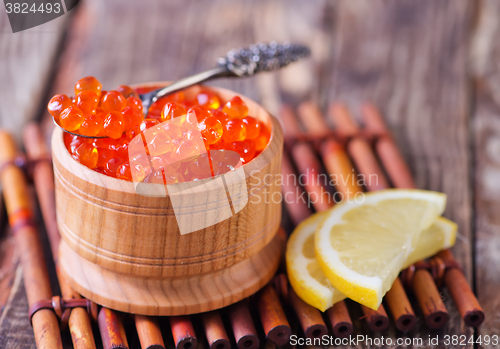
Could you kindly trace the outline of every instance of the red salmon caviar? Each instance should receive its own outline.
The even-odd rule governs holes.
[[[143,119],[143,116],[141,112],[135,108],[130,106],[126,106],[121,112],[124,122],[124,129],[127,131],[136,126],[140,125]]]
[[[127,98],[126,103],[127,101],[127,106],[130,106],[135,108],[142,113],[143,109],[142,101],[138,98],[136,98],[132,96],[131,96]]]
[[[225,123],[222,138],[224,142],[229,143],[240,141],[244,140],[246,136],[246,132],[245,125],[242,120],[238,119],[231,119]]]
[[[248,115],[248,108],[241,98],[237,96],[222,104],[217,94],[209,90],[204,90],[187,98],[182,90],[159,100],[151,105],[147,119],[143,118],[141,101],[138,94],[147,92],[152,89],[141,89],[135,90],[124,84],[115,90],[102,91],[102,87],[98,80],[92,77],[81,79],[75,86],[75,101],[64,95],[55,95],[48,104],[48,110],[54,118],[63,128],[89,137],[105,136],[110,138],[97,138],[91,139],[65,134],[64,141],[68,150],[75,159],[84,165],[100,173],[123,180],[170,184],[207,178],[228,172],[250,161],[263,151],[270,139],[270,131],[260,120]],[[132,141],[131,152],[129,155],[129,145]],[[143,132],[142,138],[135,138]]]
[[[194,114],[196,118],[198,123],[199,123],[203,122],[206,118],[210,116],[210,113],[207,111],[199,107],[193,107],[189,109],[187,113],[190,114]]]
[[[197,103],[200,107],[208,110],[211,109],[218,109],[220,105],[220,101],[218,97],[214,92],[210,91],[204,91],[199,93],[196,97]]]
[[[253,159],[254,156],[256,151],[254,142],[251,140],[246,140],[239,142],[235,142],[226,145],[227,149],[232,150],[236,152],[240,155],[240,158],[243,163],[246,163]]]
[[[97,94],[95,92],[91,91],[82,91],[76,96],[75,101],[75,105],[82,110],[85,114],[94,113],[96,112],[96,109],[99,103],[99,98]]]
[[[251,140],[255,139],[259,136],[261,128],[261,122],[256,119],[250,116],[248,116],[242,119],[242,120],[246,127],[246,139],[250,139]]]
[[[73,156],[77,157],[78,161],[85,166],[92,169],[97,166],[98,158],[98,150],[90,143],[85,142],[75,148]]]
[[[118,168],[116,173],[116,177],[120,179],[129,180],[127,181],[132,181],[132,176],[129,162],[125,162],[127,163],[122,163]]]
[[[166,121],[186,114],[186,109],[181,105],[175,102],[169,102],[164,105],[164,106],[161,112],[161,122]]]
[[[92,76],[88,76],[77,81],[75,85],[74,91],[74,95],[77,96],[80,92],[85,91],[91,91],[99,95],[101,91],[102,87],[102,85],[96,78]]]
[[[204,138],[209,145],[217,142],[221,139],[223,132],[223,127],[221,123],[216,117],[210,116],[205,119],[200,125],[202,125],[202,134]]]
[[[116,111],[120,112],[126,105],[126,100],[125,98],[120,92],[116,91],[108,91],[102,98],[100,104],[101,107],[106,111]]]
[[[258,137],[254,140],[255,144],[255,148],[257,152],[259,152],[263,150],[267,145],[269,141],[270,137],[270,133],[268,129],[263,125],[262,125],[260,133]]]
[[[84,119],[84,114],[78,107],[74,106],[70,106],[62,111],[60,115],[60,120],[61,126],[65,129],[69,131],[73,131],[78,129],[82,123]]]
[[[52,97],[48,104],[48,110],[51,115],[57,120],[55,121],[59,121],[59,117],[62,111],[67,108],[71,106],[72,106],[72,101],[68,96],[64,95],[54,95],[56,96]]]
[[[125,128],[123,116],[120,112],[112,110],[107,115],[104,121],[103,129],[105,134],[110,138],[117,139],[121,137],[123,133]]]
[[[144,132],[147,129],[154,126],[159,124],[160,123],[157,119],[153,119],[147,118],[142,121],[140,125],[140,131]]]
[[[231,99],[231,100],[227,102],[222,111],[228,115],[229,116],[235,118],[243,118],[247,116],[248,114],[248,108],[241,98],[237,96],[236,96]]]
[[[101,115],[91,114],[87,114],[79,128],[79,133],[86,136],[97,136],[101,131],[103,127],[104,121]]]
[[[130,87],[125,85],[121,85],[115,90],[119,92],[127,99],[130,97],[137,98],[135,99],[139,99],[139,95],[135,90]]]
[[[118,157],[114,157],[114,158],[109,159],[106,163],[103,169],[104,173],[109,176],[115,176],[117,172],[120,167],[125,161],[126,160]]]
[[[172,102],[174,102],[180,104],[186,108],[186,107],[183,103],[185,100],[184,92],[180,91],[175,93],[158,100],[151,105],[149,109],[148,117],[151,118],[155,118],[160,119],[161,117],[162,111],[167,103]]]

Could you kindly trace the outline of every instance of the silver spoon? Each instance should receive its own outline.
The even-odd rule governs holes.
[[[203,82],[217,78],[224,77],[242,77],[251,76],[257,73],[265,71],[272,71],[280,69],[295,61],[310,55],[310,49],[306,46],[291,44],[287,42],[280,44],[274,42],[267,44],[254,44],[244,49],[237,49],[229,51],[225,57],[219,58],[217,67],[179,80],[166,87],[162,88],[139,95],[143,105],[143,109],[146,118],[148,116],[149,108],[156,101],[172,93]],[[86,136],[65,130],[54,119],[54,123],[65,132],[82,137],[89,138],[109,138],[106,136]]]

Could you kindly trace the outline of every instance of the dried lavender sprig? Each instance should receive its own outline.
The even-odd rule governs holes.
[[[287,42],[279,44],[274,41],[268,44],[259,43],[251,45],[247,48],[234,49],[228,52],[226,56],[218,59],[218,66],[225,66],[237,76],[249,76],[262,71],[270,71],[279,69],[302,58],[309,56],[311,52],[309,48],[303,45],[291,44]]]

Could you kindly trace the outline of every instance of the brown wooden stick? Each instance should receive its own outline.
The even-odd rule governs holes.
[[[201,314],[201,317],[210,349],[230,349],[231,347],[230,343],[221,318],[219,311],[212,311],[205,313]]]
[[[392,137],[386,136],[378,140],[375,145],[378,154],[395,188],[414,188],[416,187],[411,173],[405,161]],[[387,134],[387,129],[382,117],[377,109],[372,105],[368,104],[363,106],[362,110],[366,127],[370,131],[375,134]]]
[[[411,330],[416,326],[417,320],[412,307],[408,299],[407,295],[401,282],[399,278],[397,278],[390,289],[385,296],[384,299],[388,306],[392,316],[395,321],[397,329],[403,332],[406,332]]]
[[[431,275],[427,270],[419,269],[415,274],[413,281],[413,290],[424,313],[427,325],[432,328],[436,329],[445,325],[449,318],[448,312],[442,300],[439,292]],[[377,152],[388,174],[394,185],[398,188],[414,188],[415,186],[412,176],[404,160],[395,143],[391,137],[387,136],[383,139],[380,139],[376,147]],[[367,129],[376,133],[387,132],[387,129],[379,112],[373,105],[365,105],[363,108],[363,114]],[[378,144],[383,140],[382,147]]]
[[[57,275],[62,295],[64,299],[81,297],[71,289],[59,271],[57,258],[60,235],[57,226],[55,208],[54,181],[52,166],[50,160],[50,156],[38,125],[35,123],[30,123],[25,128],[23,132],[23,137],[28,159],[33,165],[33,179],[39,203],[42,213],[53,256],[57,271]],[[72,339],[73,345],[75,349],[94,349],[96,346],[89,317],[86,311],[82,308],[76,308],[71,311],[68,323]]]
[[[257,305],[262,325],[267,339],[279,346],[283,346],[289,342],[292,332],[287,319],[275,290],[270,283],[260,291],[257,297]]]
[[[10,224],[14,233],[16,246],[18,250],[23,271],[23,275],[28,301],[30,306],[39,301],[50,299],[52,294],[43,252],[37,231],[32,224],[32,215],[27,185],[24,174],[20,169],[13,164],[17,154],[17,150],[14,142],[9,133],[2,130],[0,134],[0,181],[3,187],[3,193]],[[62,345],[57,317],[52,310],[44,309],[33,314],[32,321],[37,347],[45,349],[62,348]]]
[[[250,312],[248,308],[247,302],[244,300],[232,305],[227,309],[236,343],[239,349],[257,349],[260,345],[260,341],[253,323]]]
[[[328,334],[328,330],[318,309],[315,308],[306,303],[300,298],[297,295],[291,287],[289,287],[289,300],[298,318],[306,338],[322,338],[322,336]]]
[[[336,337],[343,338],[349,337],[354,331],[353,325],[346,305],[344,300],[333,305],[333,307],[329,308],[326,312],[332,326],[333,333]]]
[[[414,293],[417,298],[425,319],[426,323],[430,328],[437,329],[442,328],[449,319],[448,312],[441,298],[438,290],[430,273],[426,270],[418,269],[415,273],[412,284]]]
[[[283,128],[283,132],[285,137],[296,137],[301,134],[303,134],[299,123],[291,107],[287,105],[283,105],[280,111],[280,120]]]
[[[326,189],[325,184],[328,180],[327,177],[322,174],[321,166],[311,146],[305,143],[299,143],[294,146],[291,152],[297,166],[299,173],[299,179],[303,179],[304,187],[309,196],[311,202],[317,211],[324,211],[330,208],[334,202],[332,196]]]
[[[282,157],[282,174],[283,180],[282,189],[283,201],[285,202],[289,216],[295,226],[297,225],[313,213],[307,204],[307,197],[300,186],[297,177],[290,161],[289,157],[284,154]]]
[[[390,188],[390,186],[376,157],[368,141],[364,139],[354,138],[347,143],[347,151],[352,158],[360,174],[365,175],[365,185],[369,191],[371,191]],[[359,127],[352,118],[350,113],[344,105],[336,103],[330,106],[329,111],[330,118],[331,118],[338,131],[348,136],[354,136],[359,133],[360,129]]]
[[[485,318],[484,312],[469,285],[462,271],[455,268],[450,268],[446,270],[444,277],[444,281],[457,307],[462,318],[467,326],[476,327],[480,326],[483,322]],[[449,249],[440,252],[437,256],[446,262],[453,263],[457,263],[451,251]]]
[[[366,140],[360,139],[352,139],[347,146],[348,150],[360,172],[364,176],[366,186],[369,191],[384,189],[389,188],[389,184],[370,146]],[[401,283],[398,277],[384,298],[396,323],[396,327],[401,331],[405,332],[414,328],[417,321],[412,307]],[[354,121],[346,107],[339,104],[332,104],[329,110],[331,118],[339,131],[351,135],[355,134],[359,131],[359,127]]]
[[[53,171],[52,164],[50,160],[51,156],[48,150],[37,123],[30,123],[23,129],[23,139],[28,159],[33,165],[33,180],[44,222],[49,240],[52,253],[55,262],[57,262],[58,251],[60,236],[57,225],[55,206],[55,192]]]
[[[376,332],[380,332],[386,330],[389,325],[389,320],[387,314],[383,305],[380,305],[378,309],[374,310],[365,306],[361,305],[362,310],[364,315],[364,317],[367,321],[368,326],[372,331]]]
[[[189,316],[185,315],[186,316],[173,316],[169,318],[170,322],[170,325],[175,344],[177,349],[188,349],[197,348],[198,344],[198,341],[195,334],[191,320]]]
[[[331,140],[329,140],[324,142],[321,148],[321,152],[322,158],[328,173],[330,176],[338,192],[341,196],[339,201],[354,199],[355,194],[363,192],[361,188],[358,184],[358,179],[351,162],[343,147],[338,142]]]
[[[119,315],[115,312],[109,309],[105,308],[101,308],[98,317],[98,324],[100,331],[102,339],[103,347],[105,349],[128,349],[128,343],[122,320]]]
[[[135,324],[142,349],[165,349],[165,346],[157,318],[155,317],[140,315],[134,315]]]
[[[283,273],[278,273],[273,279],[273,284],[275,289],[277,293],[281,299],[288,300],[289,296],[289,288],[287,275]]]

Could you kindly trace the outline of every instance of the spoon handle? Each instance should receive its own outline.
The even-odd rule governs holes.
[[[175,92],[211,79],[222,77],[232,77],[237,75],[232,72],[225,66],[219,66],[212,69],[187,77],[177,81],[170,85],[164,88],[147,93],[140,96],[143,103],[144,110],[148,110],[150,105],[166,95]]]

